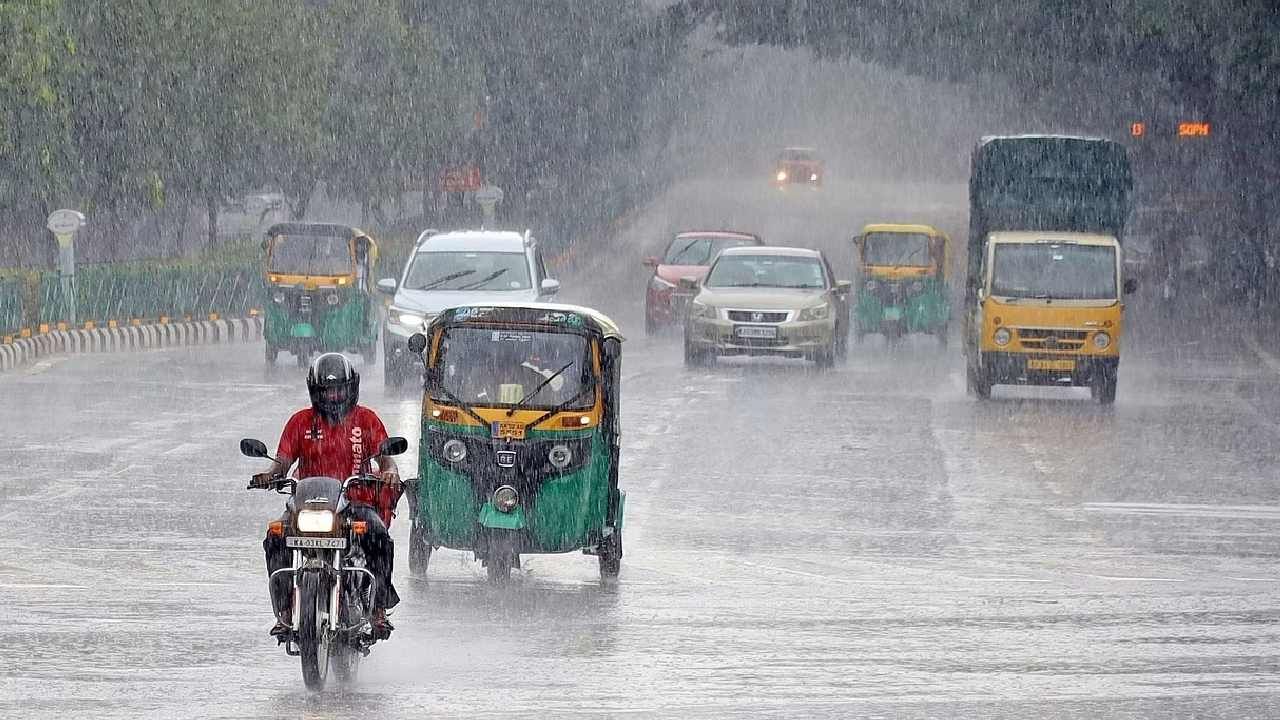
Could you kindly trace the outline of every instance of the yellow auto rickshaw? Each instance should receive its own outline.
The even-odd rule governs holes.
[[[919,332],[933,334],[945,345],[949,326],[950,306],[946,281],[949,261],[949,239],[944,233],[928,225],[898,224],[869,224],[853,239],[860,283],[854,318],[854,332],[857,340],[870,333],[882,333],[892,343],[908,333]]]

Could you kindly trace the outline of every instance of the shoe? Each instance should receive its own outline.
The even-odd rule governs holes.
[[[270,636],[277,637],[284,637],[292,632],[291,621],[287,614],[283,614],[269,632]]]
[[[387,618],[385,609],[377,609],[372,614],[370,620],[372,628],[372,636],[376,639],[384,640],[389,638],[394,627]]]

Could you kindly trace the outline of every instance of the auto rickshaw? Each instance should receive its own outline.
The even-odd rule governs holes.
[[[597,311],[583,307],[534,303],[466,306],[444,310],[423,333],[410,336],[409,351],[422,357],[425,369],[419,478],[410,481],[407,493],[411,507],[410,566],[416,575],[425,576],[434,547],[473,551],[493,582],[504,582],[525,554],[580,552],[597,557],[602,582],[612,582],[620,572],[625,494],[619,487],[619,397],[622,336],[613,321]]]
[[[380,306],[372,291],[372,279],[378,256],[377,243],[360,229],[340,225],[319,223],[280,223],[268,229],[263,246],[265,253],[265,274],[269,296],[264,315],[265,360],[273,365],[281,349],[293,353],[300,368],[306,366],[313,352],[359,352],[368,364],[376,361],[379,333]]]
[[[865,226],[860,234],[853,239],[861,282],[854,314],[854,331],[857,342],[868,333],[881,333],[892,343],[909,333],[921,332],[935,335],[942,344],[946,344],[950,312],[946,281],[949,258],[949,240],[944,233],[928,225],[874,224]]]

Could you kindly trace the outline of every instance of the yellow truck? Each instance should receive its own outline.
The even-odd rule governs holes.
[[[1133,181],[1124,147],[1105,139],[1042,135],[983,139],[975,150],[970,181],[970,230],[964,325],[967,389],[982,400],[990,397],[992,385],[1003,384],[1089,387],[1095,400],[1108,405],[1116,399],[1123,321],[1123,296],[1135,289],[1134,280],[1123,280],[1122,239]]]

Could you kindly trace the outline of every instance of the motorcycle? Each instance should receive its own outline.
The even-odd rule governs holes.
[[[331,667],[342,682],[354,681],[360,659],[367,656],[376,639],[372,631],[371,618],[376,577],[366,568],[366,560],[356,539],[368,531],[367,523],[348,517],[347,489],[356,484],[378,484],[382,480],[371,475],[368,459],[359,473],[342,481],[327,477],[290,478],[281,476],[264,482],[251,482],[247,489],[267,489],[291,496],[287,502],[287,519],[270,522],[268,532],[284,538],[292,556],[291,567],[277,569],[269,577],[269,588],[279,576],[289,575],[292,583],[292,631],[277,638],[290,656],[300,657],[304,684],[309,690],[323,690]],[[247,457],[271,459],[263,442],[254,439],[240,440],[240,452]],[[386,456],[403,454],[409,446],[402,436],[385,439],[376,454]]]

